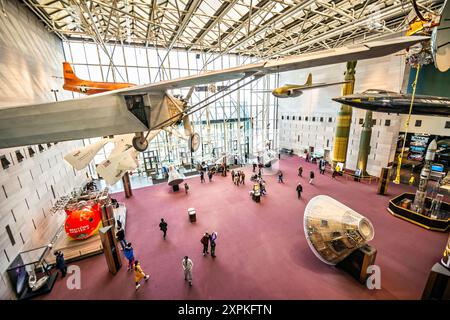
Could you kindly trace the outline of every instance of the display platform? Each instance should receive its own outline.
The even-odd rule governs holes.
[[[79,241],[73,240],[67,237],[65,233],[61,232],[53,245],[54,251],[59,250],[63,252],[66,262],[77,261],[94,255],[101,254],[103,251],[100,235],[98,233],[87,239]],[[124,204],[120,203],[118,207],[114,209],[114,218],[116,222],[116,229],[117,227],[117,219],[122,223],[122,227],[126,230],[126,208]],[[53,254],[49,254],[46,258],[49,264],[55,264],[56,258]]]
[[[32,291],[32,290],[28,288],[22,295],[19,299],[20,300],[26,300],[34,298],[34,297],[49,293],[53,288],[55,283],[58,276],[58,272],[53,272],[49,277],[49,278],[44,286],[43,286],[39,289],[35,291]]]
[[[390,213],[396,217],[400,218],[420,226],[426,229],[431,230],[443,232],[447,232],[450,228],[450,216],[447,214],[445,218],[440,218],[436,219],[426,215],[418,213],[409,209],[408,207],[408,203],[411,204],[414,200],[415,194],[411,193],[404,193],[388,201],[389,205],[387,209]],[[441,206],[441,211],[446,212],[450,212],[450,204],[446,202],[442,201]],[[427,196],[425,203],[426,208],[431,208],[432,199]]]

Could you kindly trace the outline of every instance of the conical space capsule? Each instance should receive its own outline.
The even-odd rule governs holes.
[[[311,199],[305,209],[304,214],[304,229],[306,238],[310,247],[316,256],[324,262],[331,265],[335,265],[341,261],[355,250],[361,247],[367,242],[373,239],[374,235],[373,225],[369,220],[343,204],[328,196],[320,195]]]
[[[169,167],[168,180],[168,185],[171,186],[177,185],[183,182],[184,180],[184,175],[178,172],[179,171],[174,168],[176,167],[171,166]]]

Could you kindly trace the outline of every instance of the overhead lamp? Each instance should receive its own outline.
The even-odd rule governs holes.
[[[11,163],[9,162],[5,156],[1,156],[0,159],[0,161],[2,165],[3,169],[7,169]]]
[[[38,146],[39,152],[43,152],[45,150],[43,146],[40,144]]]
[[[18,150],[14,153],[16,153],[16,155],[18,162],[22,162],[25,157],[21,154],[20,150]]]
[[[28,152],[30,157],[33,157],[35,153],[34,149],[30,146],[28,148]]]

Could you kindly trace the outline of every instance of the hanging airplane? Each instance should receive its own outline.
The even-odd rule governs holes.
[[[77,99],[19,106],[0,108],[0,148],[4,148],[53,142],[133,133],[130,144],[138,151],[145,151],[148,145],[149,136],[154,134],[157,130],[175,126],[182,122],[188,135],[192,150],[198,147],[200,140],[193,132],[188,116],[231,93],[268,74],[343,62],[350,60],[368,59],[387,55],[409,47],[414,44],[430,38],[421,36],[412,37],[401,37],[375,41],[312,53],[288,57],[276,60],[269,60],[222,70],[206,72],[196,75],[144,85],[137,86],[127,83],[121,83],[122,88],[105,92],[109,87],[94,82],[88,83],[79,79],[67,67],[65,75],[72,78],[65,81],[67,88],[89,94],[93,93],[97,94]],[[214,83],[235,80],[225,88],[229,90],[220,90],[193,106],[188,105],[188,101],[196,85]],[[169,90],[191,87],[186,97],[176,97],[168,93]],[[116,159],[117,168],[128,168],[130,163],[127,157],[122,167],[117,163],[121,161]]]
[[[372,89],[362,92],[364,93],[343,96],[331,99],[334,101],[357,108],[378,112],[400,114],[408,114],[409,112],[411,101],[411,94],[404,94],[383,90]],[[417,115],[440,116],[450,116],[450,98],[433,96],[419,95],[415,95],[411,114]]]
[[[64,82],[63,89],[65,90],[82,93],[88,95],[110,91],[119,89],[132,87],[137,85],[131,83],[109,82],[101,82],[86,80],[79,79],[75,74],[69,62],[63,62],[63,66]]]
[[[342,82],[324,83],[312,83],[312,75],[310,72],[306,81],[304,85],[289,84],[276,88],[272,92],[273,95],[278,98],[289,98],[298,97],[302,95],[304,90],[312,89],[330,86],[346,83],[346,81]]]

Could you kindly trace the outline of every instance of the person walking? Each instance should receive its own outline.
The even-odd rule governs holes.
[[[189,282],[189,286],[192,286],[192,275],[193,263],[191,259],[187,256],[185,256],[182,261],[182,266],[184,274],[184,279]]]
[[[310,156],[309,152],[306,153],[305,161],[308,162],[309,162]]]
[[[208,173],[209,182],[213,182],[212,181],[213,174],[211,170],[209,170]]]
[[[235,179],[234,181],[235,175],[235,171],[233,170],[232,169],[231,174],[232,181],[234,184]]]
[[[217,232],[212,232],[211,236],[210,237],[211,256],[211,257],[215,258],[216,257],[215,252],[217,236]]]
[[[63,252],[59,250],[54,253],[54,254],[56,257],[56,267],[61,273],[63,278],[66,276],[67,272],[67,268],[64,257]]]
[[[321,170],[321,174],[324,175],[326,166],[326,161],[324,160],[322,160],[321,167],[320,166]]]
[[[313,184],[312,183],[314,179],[314,172],[312,171],[310,171],[310,177],[309,184]]]
[[[244,184],[245,184],[245,175],[243,171],[241,171],[241,176],[240,174],[241,179],[241,183]]]
[[[279,170],[278,175],[278,182],[280,183],[284,183],[283,180],[283,174],[281,170]]]
[[[201,169],[200,174],[201,183],[204,183],[205,181],[204,175],[204,171],[202,170]]]
[[[301,194],[303,190],[301,183],[298,183],[297,187],[296,188],[297,193],[298,197],[299,200],[301,198]]]
[[[302,177],[302,174],[303,170],[302,166],[299,166],[298,171],[298,176],[301,177]]]
[[[131,242],[128,242],[126,247],[124,250],[124,254],[128,261],[128,266],[127,271],[131,271],[133,267],[134,259],[134,250],[133,250]]]
[[[147,282],[150,276],[143,271],[138,260],[137,259],[134,263],[135,279],[136,289],[137,291],[140,287],[140,282],[143,278]]]
[[[126,246],[125,233],[122,227],[120,226],[118,226],[118,229],[116,233],[116,237],[119,242],[121,246],[121,250],[123,251],[124,250]]]
[[[208,253],[208,248],[210,236],[207,231],[205,233],[201,239],[200,243],[201,242],[203,246],[203,252],[202,250],[203,256],[206,256],[209,252]]]
[[[187,193],[188,195],[189,186],[186,182],[184,185],[186,195]]]
[[[162,218],[161,217],[161,221],[159,225],[160,229],[163,233],[163,238],[165,241],[166,237],[167,229],[168,225],[166,221]]]
[[[252,164],[253,170],[252,172],[255,172],[256,170],[257,164],[255,163]]]

